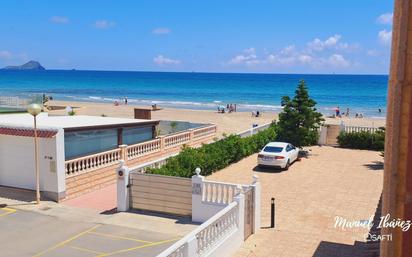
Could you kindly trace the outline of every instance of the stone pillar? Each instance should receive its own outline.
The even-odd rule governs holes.
[[[189,129],[189,134],[190,132],[189,137],[190,143],[188,144],[193,144],[194,142],[194,129]]]
[[[128,167],[123,164],[125,164],[123,160],[121,160],[120,163],[120,167],[116,170],[117,182],[117,211],[119,212],[123,212],[128,210],[129,208],[129,200],[130,202],[129,195],[129,169]]]
[[[257,175],[253,175],[253,182],[252,186],[254,189],[254,220],[253,233],[257,233],[255,232],[260,229],[261,225],[261,184]]]
[[[121,144],[123,145],[119,145],[120,151],[121,151],[120,154],[120,159],[124,161],[126,164],[127,162],[127,158],[128,160],[127,153],[127,145],[125,144]]]
[[[395,0],[395,6],[393,24],[391,63],[387,103],[387,114],[385,146],[384,179],[383,200],[382,215],[391,214],[391,219],[412,220],[412,1],[406,0]],[[412,230],[403,233],[400,228],[383,228],[381,232],[382,235],[392,234],[392,241],[385,240],[381,242],[381,257],[408,257],[412,256]]]
[[[162,154],[165,149],[165,136],[163,135],[164,136],[159,136],[160,142],[160,150]]]
[[[204,177],[200,175],[201,170],[200,168],[196,168],[195,173],[196,171],[196,175],[192,176],[192,221],[195,222],[203,222],[203,213],[200,213],[203,211],[202,204],[202,194]]]

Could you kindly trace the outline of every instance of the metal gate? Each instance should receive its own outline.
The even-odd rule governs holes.
[[[249,187],[244,191],[245,199],[245,209],[244,228],[244,240],[245,240],[253,233],[254,227],[254,192],[253,187]]]

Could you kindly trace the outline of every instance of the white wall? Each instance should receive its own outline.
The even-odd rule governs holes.
[[[0,135],[0,185],[28,189],[35,189],[35,170],[34,147],[34,138],[30,137],[13,136],[5,135]],[[38,153],[40,180],[40,190],[45,191],[45,195],[54,199],[61,195],[64,195],[65,187],[64,158],[64,147],[63,132],[61,129],[54,138],[39,138]]]

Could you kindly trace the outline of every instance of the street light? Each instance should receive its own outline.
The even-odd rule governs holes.
[[[33,103],[35,104],[30,104],[27,109],[28,112],[33,116],[34,120],[34,136],[35,156],[35,162],[36,182],[36,203],[39,204],[40,202],[40,189],[39,174],[38,155],[38,148],[37,135],[37,131],[36,116],[40,113],[42,108],[39,104]]]

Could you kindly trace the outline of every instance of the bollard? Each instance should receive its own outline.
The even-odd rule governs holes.
[[[275,228],[275,198],[272,197],[271,200],[271,228]]]

